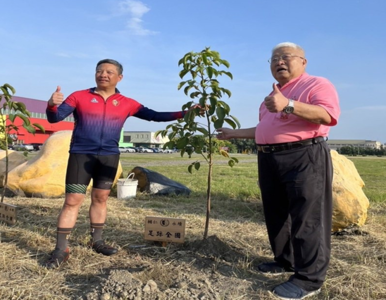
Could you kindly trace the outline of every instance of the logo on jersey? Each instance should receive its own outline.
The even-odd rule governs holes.
[[[283,112],[281,112],[280,115],[280,119],[285,120],[289,119],[288,118],[288,114],[287,114]]]
[[[112,101],[112,103],[114,106],[118,106],[119,105],[119,101],[115,99]]]
[[[91,101],[91,103],[98,103],[98,102],[94,97]]]

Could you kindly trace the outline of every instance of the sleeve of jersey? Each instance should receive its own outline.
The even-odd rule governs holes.
[[[332,83],[326,80],[320,84],[313,90],[313,94],[311,97],[311,103],[322,107],[330,114],[331,118],[331,123],[327,126],[335,126],[338,122],[340,114],[339,98],[336,90]]]
[[[63,120],[68,116],[75,110],[75,106],[70,105],[70,101],[66,101],[69,99],[66,99],[61,105],[57,106],[51,106],[47,105],[46,113],[48,122],[53,123],[55,123]]]
[[[150,109],[144,106],[139,107],[141,108],[132,116],[145,120],[159,122],[166,122],[176,120],[184,117],[185,113],[184,111],[174,112],[158,112]]]

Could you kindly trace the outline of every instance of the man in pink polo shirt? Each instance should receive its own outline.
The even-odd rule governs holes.
[[[257,268],[262,272],[267,274],[289,272],[293,273],[289,280],[273,288],[273,294],[282,299],[303,299],[319,292],[324,281],[329,263],[331,244],[330,240],[332,220],[332,184],[333,168],[329,148],[326,142],[330,127],[336,125],[340,114],[338,94],[331,82],[324,78],[308,75],[306,71],[307,60],[303,48],[293,43],[285,42],[274,46],[269,62],[272,74],[279,84],[274,84],[270,93],[261,104],[259,110],[259,122],[256,127],[234,130],[227,128],[219,128],[217,137],[224,140],[234,138],[255,138],[258,154],[258,174],[268,235],[275,261],[262,263]]]

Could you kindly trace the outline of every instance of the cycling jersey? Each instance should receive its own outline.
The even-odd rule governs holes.
[[[64,119],[72,113],[75,120],[73,133],[70,145],[70,153],[91,154],[107,155],[120,153],[118,147],[122,128],[127,118],[132,116],[149,121],[163,122],[172,121],[183,117],[185,112],[181,111],[177,112],[158,112],[150,109],[144,106],[135,100],[121,95],[117,88],[116,93],[110,96],[105,100],[102,96],[95,92],[95,87],[90,89],[75,92],[68,96],[62,104],[58,106],[47,106],[46,112],[47,116],[47,120],[51,123],[55,123]]]

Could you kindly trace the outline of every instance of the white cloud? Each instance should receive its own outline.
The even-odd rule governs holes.
[[[360,112],[366,110],[366,111],[375,112],[381,112],[386,111],[386,106],[384,105],[376,105],[372,106],[368,106],[358,107],[351,110],[349,111],[355,113]]]
[[[118,3],[119,10],[122,14],[126,14],[126,13],[131,15],[134,17],[140,18],[145,14],[151,10],[146,6],[146,5],[139,1],[129,0],[125,0],[127,1],[122,1]]]
[[[58,53],[57,53],[54,55],[61,57],[69,58],[72,56],[70,54],[62,52]]]
[[[129,18],[125,23],[125,33],[128,32],[131,34],[136,35],[143,36],[156,34],[158,32],[144,28],[143,23],[143,16],[150,11],[150,8],[140,1],[130,0],[124,0],[119,2],[112,8],[112,12],[110,14],[100,15],[95,18],[100,21],[107,21],[112,19],[116,20],[119,18]]]
[[[150,11],[150,8],[140,1],[130,0],[125,0],[119,2],[117,6],[114,10],[112,16],[108,17],[103,19],[108,19],[112,18],[129,16],[126,24],[126,28],[130,33],[134,35],[138,35],[142,36],[156,34],[156,32],[148,29],[144,28],[143,23],[143,16]]]
[[[57,56],[67,58],[85,58],[90,57],[86,54],[82,53],[76,53],[62,52],[58,52],[54,54]]]
[[[143,28],[141,23],[144,22],[139,18],[131,18],[127,23],[127,27],[130,31],[132,33],[136,35],[142,35],[142,36],[155,34],[156,32],[149,30]]]

